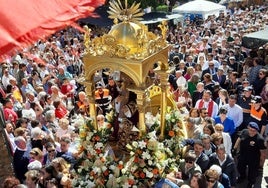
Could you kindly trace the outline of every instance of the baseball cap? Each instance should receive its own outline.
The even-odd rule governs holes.
[[[176,49],[179,49],[180,46],[178,45],[174,45],[175,50]]]
[[[96,85],[96,89],[102,88],[103,87],[101,83],[97,83]]]
[[[247,78],[243,80],[242,83],[249,83],[249,80]]]
[[[259,127],[258,124],[254,122],[250,122],[248,126],[251,128],[255,129],[255,130],[259,131]]]
[[[244,88],[243,91],[252,91],[254,89],[250,86],[248,86]]]
[[[262,98],[259,96],[255,96],[252,100],[253,103],[261,103],[262,102]]]

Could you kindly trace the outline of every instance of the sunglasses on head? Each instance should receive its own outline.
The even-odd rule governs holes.
[[[38,154],[38,152],[36,151],[30,151],[30,154],[35,155],[37,156]]]

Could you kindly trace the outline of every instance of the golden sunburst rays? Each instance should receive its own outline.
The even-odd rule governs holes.
[[[113,0],[115,1],[110,1],[110,5],[108,13],[110,14],[109,17],[109,18],[114,19],[114,22],[117,22],[117,20],[124,21],[138,22],[144,19],[142,17],[144,14],[141,9],[140,7],[140,3],[133,3],[129,8],[128,6],[128,2],[129,1],[125,0],[125,5],[123,6],[121,2],[121,0]]]

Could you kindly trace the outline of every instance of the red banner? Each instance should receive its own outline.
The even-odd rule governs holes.
[[[69,25],[77,20],[77,19],[89,16],[96,16],[92,14],[96,7],[101,6],[106,0],[7,0],[0,0],[0,59],[4,58],[4,56],[12,54],[15,50],[19,50],[33,43],[39,39],[44,38]]]

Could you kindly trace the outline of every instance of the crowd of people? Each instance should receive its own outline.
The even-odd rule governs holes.
[[[242,38],[245,34],[264,29],[268,24],[267,7],[250,7],[229,9],[218,16],[209,16],[201,25],[189,20],[177,25],[170,24],[167,39],[172,46],[169,53],[169,66],[175,70],[169,76],[170,89],[177,104],[178,108],[185,117],[188,138],[183,141],[182,145],[189,148],[178,166],[179,171],[173,171],[155,187],[165,184],[175,187],[177,186],[194,188],[235,187],[248,177],[248,187],[254,186],[257,176],[264,164],[266,144],[264,140],[267,135],[268,81],[268,44],[254,49],[247,49],[242,46]],[[2,116],[6,123],[4,128],[9,144],[14,167],[15,177],[10,177],[6,179],[2,187],[13,187],[17,185],[30,187],[71,187],[72,177],[69,170],[76,164],[76,139],[79,133],[79,124],[74,120],[78,115],[89,116],[89,101],[86,96],[83,85],[78,82],[79,76],[84,73],[83,58],[85,50],[83,33],[71,27],[56,33],[45,40],[40,40],[30,47],[7,59],[0,66],[1,85],[0,89]],[[120,142],[119,125],[123,118],[128,118],[132,124],[137,125],[138,114],[135,108],[135,95],[127,89],[124,82],[119,79],[115,79],[116,73],[112,74],[105,68],[97,71],[95,76],[96,88],[95,94],[98,126],[104,126],[107,107],[112,106],[117,114],[111,141]],[[101,34],[106,30],[94,29],[92,25],[92,38]],[[155,83],[159,83],[157,74],[152,71],[148,75]],[[156,27],[153,31],[156,35],[161,35],[160,29]],[[248,165],[248,176],[245,172]]]

